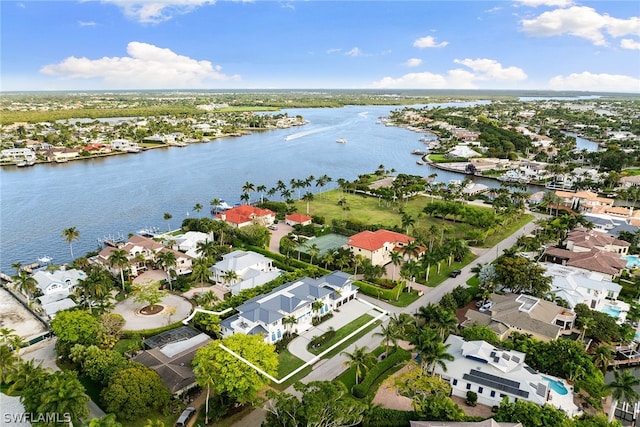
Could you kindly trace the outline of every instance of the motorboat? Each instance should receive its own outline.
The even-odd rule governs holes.
[[[344,138],[340,138],[335,141],[338,143],[344,144],[348,141]]]

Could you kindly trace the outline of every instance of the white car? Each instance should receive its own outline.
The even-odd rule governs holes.
[[[480,313],[481,312],[485,312],[489,310],[493,307],[494,303],[490,301],[487,302],[479,308]]]

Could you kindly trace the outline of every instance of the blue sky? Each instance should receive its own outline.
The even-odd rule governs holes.
[[[267,1],[193,0],[1,1],[1,91],[46,90],[205,89],[288,89],[292,88],[379,89],[523,89],[640,92],[640,1],[616,1],[582,2],[566,0],[460,1]]]

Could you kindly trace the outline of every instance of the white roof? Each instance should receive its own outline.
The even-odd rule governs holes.
[[[61,269],[53,272],[45,271],[38,271],[32,275],[37,282],[38,288],[44,291],[53,283],[65,284],[68,280],[71,286],[76,286],[79,280],[83,280],[86,279],[86,274],[81,270],[72,269],[70,270],[65,270]]]
[[[188,350],[202,343],[207,341],[210,337],[206,334],[202,333],[200,334],[188,339],[171,343],[166,345],[160,349],[161,353],[170,358],[171,358],[178,354]]]
[[[66,298],[61,300],[49,303],[50,304],[43,304],[42,306],[46,313],[49,317],[53,318],[57,312],[78,306],[74,301],[69,298]]]
[[[250,251],[236,250],[223,256],[222,260],[214,265],[213,268],[220,271],[240,271],[255,265],[262,263],[270,263],[272,260],[260,254]]]

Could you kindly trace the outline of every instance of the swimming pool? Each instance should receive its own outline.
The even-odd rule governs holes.
[[[627,260],[626,268],[636,268],[640,267],[640,256],[636,255],[627,255],[620,258]]]
[[[614,306],[610,304],[605,304],[601,310],[600,311],[616,319],[619,319],[622,310],[620,307]]]
[[[556,380],[546,377],[543,376],[543,379],[547,381],[549,384],[550,388],[560,395],[564,395],[568,394],[568,390],[567,389],[561,381]]]

